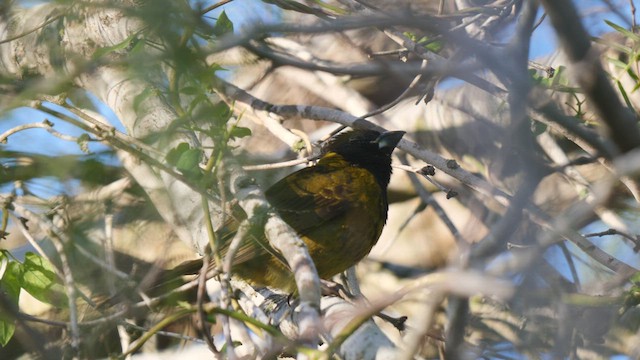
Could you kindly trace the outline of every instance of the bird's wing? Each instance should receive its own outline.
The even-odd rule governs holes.
[[[270,246],[265,238],[263,229],[251,229],[242,241],[240,246],[234,256],[233,264],[237,265],[257,258],[268,253],[280,260],[286,266],[286,262],[278,252]],[[247,216],[237,203],[232,206],[232,216],[228,217],[224,227],[218,230],[218,239],[220,242],[220,252],[223,259],[226,255],[230,245],[239,228],[240,222],[245,220]]]
[[[363,189],[373,178],[369,172],[360,168],[346,166],[342,167],[326,166],[317,165],[317,166],[303,169],[283,179],[271,187],[265,194],[269,202],[283,219],[287,223],[302,236],[307,234],[314,229],[320,227],[325,223],[342,215],[351,208],[358,205],[362,201]]]
[[[366,170],[341,163],[332,162],[318,165],[300,170],[286,177],[275,184],[264,193],[269,202],[285,222],[293,228],[300,236],[304,236],[323,226],[328,222],[341,216],[351,208],[361,202],[365,193],[363,189],[375,182],[373,176]],[[248,261],[266,253],[270,254],[286,266],[286,262],[280,253],[271,247],[262,232],[258,234],[251,234],[243,243],[234,258],[234,264],[238,264]],[[222,253],[227,253],[225,246]]]

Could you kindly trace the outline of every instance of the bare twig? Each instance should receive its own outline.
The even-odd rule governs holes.
[[[79,142],[80,138],[61,133],[53,129],[53,123],[47,120],[40,123],[33,123],[20,125],[10,129],[1,134],[0,135],[0,143],[7,143],[8,137],[18,132],[29,129],[38,128],[42,128],[46,129],[49,133],[63,140],[68,141],[75,142]],[[88,139],[83,139],[83,141],[97,141],[96,139],[86,138]]]
[[[71,346],[76,356],[80,350],[79,346],[81,338],[78,322],[78,310],[76,300],[78,294],[75,285],[74,278],[65,249],[70,243],[69,239],[62,233],[56,230],[56,227],[47,219],[38,216],[31,211],[14,203],[14,206],[20,213],[43,226],[46,232],[54,245],[59,256],[62,269],[61,273],[66,294],[68,299],[69,313],[69,327],[71,338]]]
[[[200,15],[203,15],[220,7],[229,3],[233,1],[234,0],[220,0],[220,1],[205,8],[200,11]]]
[[[63,10],[58,14],[52,14],[52,16],[41,24],[31,29],[25,31],[21,33],[10,37],[5,39],[0,40],[0,44],[3,44],[14,41],[35,32],[42,29],[50,24],[63,18],[64,14],[67,10]]]
[[[584,237],[598,237],[614,235],[618,235],[630,241],[634,246],[633,250],[636,252],[640,252],[640,236],[636,235],[637,236],[632,236],[624,232],[614,229],[609,229],[601,232],[585,234]]]
[[[320,157],[316,156],[308,157],[281,162],[269,164],[251,165],[246,165],[242,166],[243,170],[248,171],[257,171],[275,169],[281,168],[290,167],[311,162],[316,160]]]
[[[453,223],[442,207],[440,205],[418,180],[415,172],[409,172],[407,173],[414,188],[424,203],[430,205],[443,222],[447,227],[456,240],[457,244],[461,247],[467,246],[468,242],[463,239],[462,235]],[[400,154],[399,158],[403,165],[407,167],[408,161],[405,154]],[[430,179],[430,177],[423,173],[423,177]]]

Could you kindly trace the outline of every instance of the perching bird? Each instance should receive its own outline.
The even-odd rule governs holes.
[[[322,279],[328,279],[356,264],[369,253],[380,237],[388,213],[387,188],[391,173],[391,154],[403,136],[404,131],[392,131],[381,133],[370,130],[354,130],[336,135],[324,146],[317,164],[292,173],[276,183],[265,192],[266,198],[278,215],[295,230],[305,243]],[[262,231],[247,237],[234,258],[232,272],[252,284],[268,286],[291,292],[296,290],[293,273],[280,253],[269,245]],[[237,222],[224,228],[218,237],[223,243],[220,247],[223,257],[235,230]],[[202,264],[195,262],[190,265],[180,265],[180,272],[190,268],[193,274]]]

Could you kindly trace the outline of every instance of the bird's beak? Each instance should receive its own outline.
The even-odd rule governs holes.
[[[404,131],[388,131],[381,134],[374,142],[378,144],[379,149],[389,153],[390,154],[395,148],[406,132]]]

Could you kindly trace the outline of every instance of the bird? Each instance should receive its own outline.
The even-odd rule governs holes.
[[[292,173],[277,182],[265,191],[265,197],[275,212],[296,232],[306,245],[321,279],[327,280],[353,266],[366,256],[377,242],[386,223],[388,210],[387,189],[392,171],[391,162],[392,153],[404,135],[405,131],[390,131],[380,132],[372,130],[356,129],[335,135],[321,149],[319,158],[315,164]],[[232,274],[255,286],[264,286],[290,293],[296,293],[294,274],[281,254],[269,245],[263,231],[253,231],[243,241],[232,262]],[[246,216],[237,205],[229,224],[218,231],[220,255],[225,256],[230,241],[238,227],[238,219]],[[201,268],[202,262],[195,261],[178,266],[174,271],[195,274]]]

